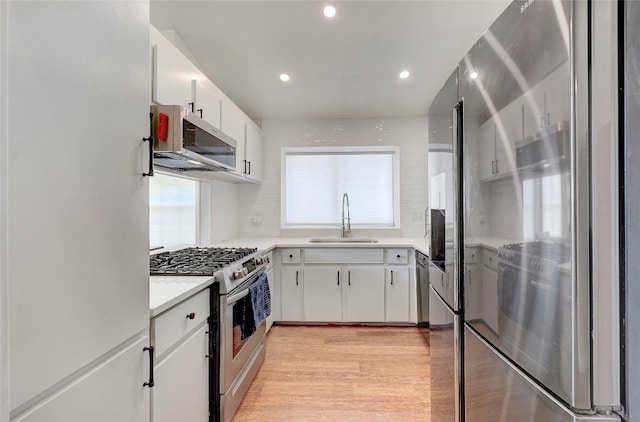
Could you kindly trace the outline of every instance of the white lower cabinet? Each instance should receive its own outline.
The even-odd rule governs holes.
[[[387,269],[387,273],[385,285],[385,295],[386,299],[385,314],[385,321],[390,322],[408,322],[410,319],[410,290],[409,267],[392,267]]]
[[[282,249],[282,258],[280,271],[279,297],[281,301],[281,321],[294,322],[397,323],[407,323],[414,321],[415,305],[410,302],[416,295],[411,293],[415,286],[411,279],[412,273],[409,267],[409,249],[347,248],[309,248],[304,250],[296,249]]]
[[[151,422],[199,422],[208,420],[209,412],[209,337],[208,328],[209,306],[209,289],[205,289],[152,319],[151,324],[151,344],[155,347],[154,378],[155,383],[151,395]]]
[[[148,421],[149,407],[149,388],[142,386],[149,378],[149,362],[148,353],[142,349],[148,344],[149,338],[144,336],[111,357],[52,396],[41,404],[12,420],[12,422],[58,422],[81,421],[109,422],[118,421]]]
[[[344,281],[342,286],[344,302],[344,320],[351,322],[385,322],[385,298],[384,275],[384,267],[370,267],[345,267],[342,271]]]
[[[283,267],[281,271],[281,321],[302,321],[302,270],[298,267]]]
[[[355,267],[329,266],[325,267],[305,267],[303,295],[304,321],[315,322],[384,322],[384,303],[385,299],[384,280],[384,270],[383,266]]]
[[[338,322],[343,320],[342,315],[342,285],[344,282],[339,265],[313,268],[308,267],[304,268],[304,282],[303,295],[304,321],[331,322]]]
[[[498,313],[499,309],[498,298],[498,276],[497,272],[486,266],[482,266],[482,286],[481,301],[482,307],[481,311],[483,320],[495,333],[499,333],[498,326]]]
[[[199,328],[185,339],[160,362],[156,364],[154,370],[155,385],[152,389],[152,422],[173,422],[177,421],[190,422],[202,422],[208,420],[208,381],[208,346],[207,323],[203,322]]]

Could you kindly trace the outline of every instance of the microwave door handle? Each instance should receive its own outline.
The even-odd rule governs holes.
[[[149,142],[149,157],[148,172],[144,173],[143,172],[143,176],[148,176],[153,177],[154,175],[153,161],[154,151],[153,149],[154,145],[153,129],[154,115],[153,113],[150,113],[150,135],[146,138],[142,138],[143,142]]]

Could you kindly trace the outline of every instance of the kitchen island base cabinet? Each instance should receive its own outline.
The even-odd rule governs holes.
[[[208,381],[209,383],[208,343],[207,324],[205,323],[179,345],[162,360],[155,365],[154,374],[155,385],[151,392],[152,416],[151,421],[156,422],[202,422],[208,420],[209,412]]]
[[[149,343],[149,337],[144,335],[125,348],[75,380],[69,385],[62,388],[52,396],[24,413],[12,418],[11,422],[58,422],[81,421],[103,422],[124,421],[147,421],[149,413],[149,388],[142,385],[149,379],[149,360],[148,353],[142,349]]]
[[[316,268],[310,268],[308,267],[304,269],[304,278],[305,282],[303,292],[304,321],[325,322],[337,322],[342,321],[342,285],[343,281],[340,267]]]

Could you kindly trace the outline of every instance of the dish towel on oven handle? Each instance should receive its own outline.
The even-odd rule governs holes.
[[[253,284],[249,287],[252,304],[255,323],[256,327],[271,314],[271,301],[270,290],[266,273],[262,273],[257,282]]]

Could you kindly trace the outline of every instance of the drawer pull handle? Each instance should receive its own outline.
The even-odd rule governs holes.
[[[196,315],[196,314],[192,312],[192,313],[187,314],[186,317],[186,318],[191,320],[195,319]]]
[[[393,285],[393,271],[390,272],[391,278],[390,284]]]
[[[351,285],[350,280],[350,271],[348,271],[348,285],[350,286]]]
[[[142,352],[146,351],[150,352],[149,353],[150,373],[148,382],[143,383],[143,387],[147,386],[151,388],[154,387],[154,346],[149,346],[151,347],[144,347]]]
[[[299,284],[299,273],[300,272],[296,271],[296,286],[300,285]]]
[[[339,287],[340,283],[340,273],[338,270],[337,275],[337,284]]]

